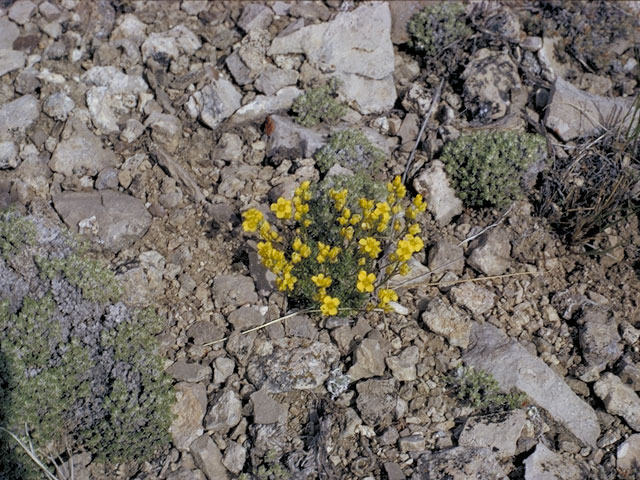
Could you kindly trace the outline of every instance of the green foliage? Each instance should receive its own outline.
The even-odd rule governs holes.
[[[425,8],[416,14],[412,16],[406,28],[409,34],[409,46],[427,57],[435,57],[442,56],[446,48],[452,44],[461,41],[472,33],[472,29],[466,25],[464,6],[461,2],[439,2]]]
[[[310,89],[295,99],[292,105],[292,110],[296,116],[295,118],[296,122],[305,127],[313,127],[320,123],[334,124],[347,113],[347,107],[336,98],[337,83],[333,78],[328,84]]]
[[[10,210],[0,212],[0,256],[7,258],[18,253],[23,248],[33,243],[35,236],[35,230],[32,224],[25,218],[18,213]]]
[[[355,172],[372,171],[380,166],[384,160],[384,152],[372,144],[367,137],[362,131],[355,129],[347,129],[333,133],[328,143],[315,154],[316,164],[321,173],[326,173],[333,165],[338,164]]]
[[[507,131],[478,131],[468,135],[464,135],[444,146],[441,158],[449,178],[461,199],[469,206],[504,206],[518,197],[521,193],[521,179],[527,167],[544,157],[545,142],[541,136]]]
[[[491,374],[483,370],[477,370],[472,367],[468,367],[460,365],[453,374],[445,379],[448,383],[454,387],[457,399],[469,405],[476,410],[490,411],[503,410],[510,410],[522,407],[527,398],[523,392],[515,391],[508,393],[503,392],[500,388],[498,383]]]
[[[255,469],[254,469],[252,473],[244,473],[239,476],[239,480],[289,480],[291,477],[291,473],[280,462],[280,456],[276,450],[272,449],[267,451],[262,464]]]

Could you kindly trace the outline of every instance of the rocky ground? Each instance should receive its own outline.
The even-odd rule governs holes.
[[[586,244],[569,245],[538,211],[534,195],[503,210],[465,208],[449,186],[439,156],[442,144],[475,127],[545,133],[554,159],[571,156],[582,137],[591,135],[617,112],[628,109],[639,86],[637,23],[622,36],[606,37],[576,22],[558,3],[544,11],[541,3],[477,3],[466,5],[469,16],[477,22],[475,36],[458,55],[457,75],[436,74],[407,48],[406,22],[425,2],[358,2],[335,0],[309,2],[8,0],[0,1],[0,204],[55,220],[86,236],[125,283],[128,303],[155,306],[167,321],[161,344],[177,392],[171,447],[152,463],[108,467],[76,454],[76,478],[203,479],[249,478],[490,479],[586,479],[640,478],[640,309],[638,271],[640,236],[637,216],[630,215]],[[404,174],[423,121],[434,100],[438,101],[408,172],[407,185],[430,203],[421,233],[427,248],[408,276],[397,280],[400,306],[392,313],[367,312],[346,318],[298,315],[248,334],[239,333],[286,314],[286,302],[258,263],[251,237],[241,232],[240,213],[250,206],[265,206],[304,180],[319,181],[313,153],[328,140],[330,127],[303,128],[292,120],[290,105],[306,89],[334,76],[339,80],[339,95],[350,107],[341,124],[360,128],[387,153],[383,179]],[[491,372],[503,390],[518,389],[528,398],[512,411],[477,410],[460,401],[446,379],[461,363]],[[597,10],[611,30],[640,14],[634,2],[615,2]],[[588,39],[608,55],[599,72],[580,55],[558,55],[558,44],[588,47]],[[565,27],[565,38],[548,32],[543,11]]]

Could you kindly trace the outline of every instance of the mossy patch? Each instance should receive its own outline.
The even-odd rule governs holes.
[[[306,92],[295,99],[292,105],[292,110],[295,116],[295,121],[305,127],[313,127],[321,123],[332,125],[343,117],[347,111],[347,107],[337,99],[336,88],[337,90],[337,82],[333,78],[328,84],[308,89]]]
[[[328,143],[315,154],[316,165],[322,174],[326,172],[336,164],[340,165],[355,172],[366,171],[372,171],[380,166],[384,160],[384,152],[373,144],[362,131],[355,129],[346,129],[332,134]]]

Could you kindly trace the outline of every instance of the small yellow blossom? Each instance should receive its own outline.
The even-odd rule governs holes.
[[[400,266],[399,270],[399,274],[403,276],[407,275],[409,273],[410,269],[410,268],[406,262],[403,262]]]
[[[413,200],[413,204],[417,209],[420,213],[426,211],[427,205],[423,198],[421,194],[418,194]]]
[[[318,254],[316,257],[317,262],[321,264],[324,263],[331,250],[331,246],[327,245],[322,242],[318,242]]]
[[[378,240],[372,237],[366,237],[359,240],[360,250],[362,253],[366,253],[372,258],[376,258],[379,254],[381,252],[380,243]]]
[[[332,280],[330,277],[326,277],[322,272],[318,274],[311,277],[312,282],[318,287],[320,288],[324,288],[328,287],[332,284]]]
[[[292,215],[292,204],[291,200],[287,200],[281,197],[277,199],[277,203],[271,204],[271,210],[275,213],[277,218],[282,219],[290,219]]]
[[[374,288],[374,284],[376,277],[374,273],[367,274],[367,272],[361,269],[358,274],[357,281],[357,287],[358,291],[363,292],[373,292]]]
[[[343,227],[340,231],[340,235],[344,237],[345,239],[349,241],[353,238],[354,234],[354,230],[353,227],[349,226],[350,227]]]
[[[350,221],[351,225],[355,226],[356,225],[362,220],[362,216],[359,214],[355,214],[351,217]]]
[[[322,300],[322,304],[320,309],[323,315],[330,316],[336,315],[338,311],[338,307],[340,303],[340,299],[326,295]]]
[[[358,265],[360,266],[364,266],[366,263],[366,259],[363,257],[358,260]]]
[[[244,219],[243,226],[243,230],[246,232],[254,232],[257,230],[260,223],[263,219],[263,214],[258,209],[252,208],[243,213],[242,215]]]
[[[391,301],[397,301],[398,299],[397,293],[392,289],[382,289],[382,288],[378,290],[378,297],[380,301],[380,305],[385,305],[389,303]]]
[[[421,232],[421,228],[419,224],[416,223],[409,226],[408,231],[411,235],[416,235],[420,233]]]
[[[340,253],[343,250],[339,247],[332,247],[328,253],[327,255],[333,264],[334,263],[335,263],[337,259],[337,257]]]
[[[302,260],[302,256],[298,252],[294,252],[291,256],[291,262],[292,264],[296,264],[300,262]]]
[[[282,276],[276,279],[276,285],[278,286],[279,290],[284,291],[288,290],[293,291],[297,278],[288,272],[284,272]]]

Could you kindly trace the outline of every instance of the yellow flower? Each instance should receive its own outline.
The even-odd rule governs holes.
[[[395,252],[396,258],[401,261],[408,261],[411,257],[414,251],[411,244],[408,240],[404,239],[398,241],[397,248]]]
[[[317,262],[321,264],[324,263],[331,250],[330,246],[325,244],[322,242],[318,242],[318,254],[316,258]]]
[[[372,237],[366,237],[359,240],[360,250],[362,253],[366,253],[372,258],[376,258],[379,254],[381,252],[380,243],[378,240]]]
[[[398,199],[403,199],[406,194],[406,188],[402,182],[401,178],[400,176],[396,176],[393,181],[392,184],[393,190],[395,193]]]
[[[338,311],[338,307],[341,301],[337,298],[334,298],[327,295],[322,299],[322,304],[320,308],[323,315],[329,316],[336,315]]]
[[[320,288],[324,288],[329,287],[332,283],[332,279],[329,277],[325,277],[324,273],[320,273],[317,275],[315,275],[311,277],[312,282],[318,287]]]
[[[282,219],[290,219],[292,215],[292,202],[281,197],[277,199],[277,203],[271,204],[271,210],[275,213],[277,218]]]
[[[292,247],[294,251],[299,252],[303,244],[302,240],[298,237],[297,237],[293,240],[292,244]]]
[[[426,210],[427,206],[426,201],[425,203],[421,194],[418,194],[413,200],[413,205],[419,210],[417,211],[423,212]]]
[[[396,220],[395,222],[394,220],[393,228],[396,232],[400,231],[402,227],[402,223],[398,220]]]
[[[421,250],[424,246],[424,244],[421,238],[413,235],[412,234],[408,234],[404,236],[410,243],[411,247],[415,253]]]
[[[391,289],[379,289],[378,292],[378,297],[380,301],[380,305],[385,305],[389,303],[391,301],[395,301],[399,298],[398,297],[395,291]]]
[[[255,232],[257,229],[259,224],[263,219],[263,214],[258,209],[252,208],[243,213],[242,215],[244,219],[243,226],[243,230],[246,232]]]
[[[333,264],[337,259],[337,257],[340,253],[342,249],[339,247],[332,247],[328,253],[327,255]]]
[[[374,289],[374,284],[376,277],[374,273],[367,274],[367,272],[361,269],[358,274],[357,289],[361,292],[372,292]]]
[[[399,274],[404,276],[408,274],[410,270],[410,268],[406,262],[403,262],[400,266],[399,270]]]
[[[358,260],[358,265],[360,266],[364,266],[366,263],[366,259],[363,257]]]
[[[347,195],[348,191],[345,189],[338,191],[331,189],[329,193],[331,197],[334,201],[334,203],[336,210],[341,211],[345,207]]]
[[[289,272],[284,272],[282,277],[276,278],[276,283],[279,289],[279,290],[283,291],[288,290],[292,291],[297,280],[296,276],[292,276]]]
[[[304,244],[302,245],[301,246],[299,251],[300,255],[304,258],[308,258],[311,254],[311,249],[308,245]]]
[[[350,221],[351,225],[355,226],[356,225],[362,220],[362,216],[359,214],[355,214],[351,217]]]
[[[358,200],[358,203],[363,212],[366,211],[373,209],[374,204],[374,200],[369,200],[363,197]]]
[[[415,220],[416,217],[418,212],[413,206],[408,206],[405,212],[405,217],[410,220]]]
[[[421,232],[421,228],[420,225],[416,223],[409,226],[408,231],[411,235],[416,235],[420,233]]]
[[[292,264],[296,264],[300,262],[302,260],[302,256],[298,252],[294,252],[291,256],[291,262]]]

